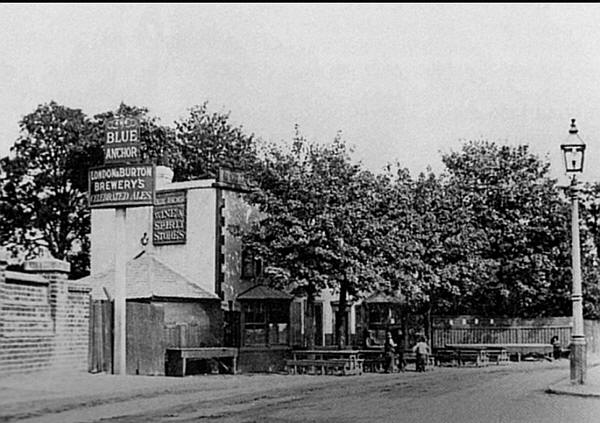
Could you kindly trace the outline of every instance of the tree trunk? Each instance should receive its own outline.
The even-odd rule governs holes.
[[[431,300],[428,304],[426,312],[425,337],[426,336],[429,345],[431,346],[432,340],[432,307]]]
[[[314,293],[309,292],[307,296],[306,310],[305,317],[305,341],[304,343],[308,349],[314,349],[315,345],[315,302]]]
[[[347,302],[347,285],[346,280],[342,280],[340,284],[339,305],[336,318],[336,333],[337,345],[339,349],[344,349],[346,346],[346,335],[345,330],[347,326],[346,322],[347,312],[346,314]]]

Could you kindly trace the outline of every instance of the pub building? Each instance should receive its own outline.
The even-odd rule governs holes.
[[[127,348],[127,374],[168,375],[167,348],[209,348],[220,347],[236,349],[237,370],[241,372],[262,372],[281,371],[292,348],[302,347],[304,342],[304,318],[306,300],[272,288],[262,279],[261,262],[245,254],[241,240],[232,228],[243,229],[260,218],[258,211],[245,202],[244,195],[249,191],[239,173],[222,168],[217,178],[172,183],[173,173],[168,167],[156,166],[154,205],[127,208],[123,250],[126,254]],[[92,287],[92,301],[97,315],[99,304],[110,304],[114,291],[114,227],[115,212],[113,208],[92,208],[91,213],[91,274],[82,281]],[[337,295],[325,289],[316,300],[315,346],[326,346],[336,343],[334,334]],[[110,371],[110,351],[106,328],[95,327],[91,332],[91,360],[96,371]],[[348,345],[361,341],[356,336],[356,315],[362,305],[349,299],[345,331]],[[208,361],[188,368],[186,373],[215,371]],[[111,324],[104,310],[104,320],[96,315],[91,316],[92,326],[105,326]]]

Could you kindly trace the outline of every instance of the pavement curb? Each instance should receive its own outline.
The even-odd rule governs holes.
[[[558,388],[548,387],[545,392],[549,394],[562,395],[567,395],[574,396],[591,398],[595,397],[600,398],[600,392],[596,393],[592,392],[580,392],[572,391],[565,389]]]
[[[596,385],[571,385],[569,379],[565,379],[559,383],[553,384],[548,386],[545,392],[549,394],[562,395],[566,395],[589,398],[600,398],[600,386]],[[600,362],[594,362],[588,366],[588,370],[600,366]],[[591,386],[594,386],[594,390],[590,390]],[[588,391],[584,391],[587,387]]]

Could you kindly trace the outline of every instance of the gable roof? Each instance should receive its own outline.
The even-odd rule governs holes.
[[[131,260],[126,265],[126,299],[157,298],[174,298],[220,300],[218,296],[205,290],[197,284],[171,267],[152,254],[143,254]],[[113,268],[106,272],[89,276],[79,280],[92,286],[92,298],[106,298],[105,289],[112,298],[114,294],[114,285],[115,273]]]
[[[256,285],[239,294],[237,297],[238,300],[263,300],[267,299],[282,300],[290,300],[294,297],[286,293],[264,285]]]

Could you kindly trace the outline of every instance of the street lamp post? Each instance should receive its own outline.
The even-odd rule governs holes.
[[[572,175],[569,191],[572,204],[571,226],[572,232],[572,306],[573,320],[570,351],[570,378],[572,384],[584,384],[586,372],[586,344],[584,330],[582,285],[581,278],[580,253],[578,200],[578,188],[576,174],[582,172],[585,148],[585,144],[578,134],[574,119],[572,119],[567,142],[561,146],[564,156],[566,172]]]

